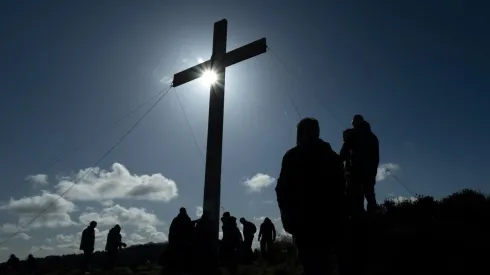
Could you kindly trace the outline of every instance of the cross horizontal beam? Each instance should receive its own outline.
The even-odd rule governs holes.
[[[236,49],[226,53],[225,59],[222,66],[227,67],[248,59],[266,52],[267,50],[266,38],[262,38],[255,41]],[[203,72],[203,71],[213,69],[211,65],[211,59],[195,66],[175,74],[173,78],[173,87],[176,87],[201,77]]]

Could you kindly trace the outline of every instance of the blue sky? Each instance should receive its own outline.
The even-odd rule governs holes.
[[[413,192],[440,197],[463,188],[474,188],[487,192],[490,140],[486,118],[489,102],[490,45],[488,7],[466,1],[404,1],[309,1],[182,1],[106,1],[102,3],[63,1],[3,1],[0,5],[0,78],[2,98],[0,102],[0,170],[3,178],[0,187],[0,240],[50,203],[79,174],[89,168],[149,108],[149,104],[115,126],[111,123],[166,87],[165,80],[175,73],[210,57],[213,22],[228,18],[228,51],[265,36],[270,47],[286,65],[287,69],[269,52],[227,69],[222,182],[222,206],[238,217],[278,217],[274,188],[282,156],[295,143],[295,126],[299,119],[287,94],[291,95],[302,116],[314,116],[320,120],[322,138],[330,142],[335,150],[340,150],[342,130],[348,127],[352,114],[361,113],[369,120],[381,143],[381,164],[393,166],[396,174]],[[199,80],[172,90],[128,137],[83,181],[26,231],[0,247],[0,261],[13,252],[24,258],[30,251],[39,256],[77,251],[79,233],[90,219],[99,219],[99,248],[108,228],[116,222],[121,223],[128,243],[165,240],[171,220],[181,206],[185,206],[193,218],[202,202],[204,164],[200,152],[205,152],[209,89]],[[378,199],[412,195],[389,175],[377,183]],[[78,145],[88,143],[85,147],[51,168],[45,168]],[[178,93],[198,144],[197,148],[177,100]],[[134,192],[142,183],[149,188]]]

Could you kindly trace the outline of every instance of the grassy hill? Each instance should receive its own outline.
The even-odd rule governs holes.
[[[487,195],[471,190],[464,190],[438,200],[428,197],[420,196],[414,201],[409,200],[401,202],[386,201],[382,204],[380,213],[369,220],[366,232],[368,243],[364,249],[368,264],[369,274],[465,274],[480,273],[486,270],[486,260],[488,260],[490,244],[490,199]],[[97,252],[93,261],[95,270],[94,274],[159,274],[161,269],[157,262],[167,244],[147,244],[127,248],[121,252],[117,271],[106,273],[100,270],[104,259],[103,252]],[[295,258],[294,248],[289,238],[282,238],[277,242],[269,260],[265,261],[260,259],[252,265],[241,265],[238,274],[301,274],[301,269]],[[66,255],[62,256],[52,256],[36,260],[37,274],[80,274],[81,255]],[[9,274],[3,270],[1,274]]]

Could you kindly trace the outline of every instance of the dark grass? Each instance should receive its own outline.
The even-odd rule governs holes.
[[[471,190],[463,190],[439,200],[425,196],[418,196],[416,201],[395,202],[387,200],[380,207],[380,213],[370,219],[366,231],[368,243],[363,250],[368,261],[368,274],[390,274],[479,274],[486,270],[490,252],[490,196]],[[103,252],[96,253],[94,260],[94,274],[160,274],[161,267],[157,263],[167,244],[147,244],[127,248],[121,252],[117,269],[111,272],[100,270],[104,260]],[[268,260],[258,259],[253,265],[241,265],[238,270],[238,274],[301,274],[301,268],[295,256],[295,250],[290,238],[282,236],[276,243]],[[81,262],[81,255],[64,255],[62,256],[52,256],[36,260],[37,269],[35,274],[82,274],[78,268]],[[16,274],[3,270],[0,274]],[[326,262],[333,259],[325,259]],[[317,236],[321,238],[328,236]]]

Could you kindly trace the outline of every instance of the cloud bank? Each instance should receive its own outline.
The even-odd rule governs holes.
[[[85,176],[66,194],[67,199],[74,200],[87,201],[91,200],[106,201],[117,199],[129,199],[148,200],[168,202],[178,196],[178,191],[176,183],[172,180],[165,177],[159,173],[151,175],[132,175],[124,165],[117,163],[113,163],[110,172],[96,167],[91,170],[89,168],[79,171],[75,176],[63,178],[56,186],[58,193],[62,193],[72,186],[79,177]]]
[[[54,194],[44,191],[43,191],[41,195],[29,197],[25,197],[17,200],[11,198],[7,204],[0,206],[0,210],[7,210],[16,214],[18,214],[18,225],[22,228],[28,230],[34,228],[38,228],[45,227],[50,228],[65,227],[77,224],[72,221],[69,213],[75,212],[76,208],[75,205],[71,202]],[[6,224],[2,225],[2,231],[6,232],[9,231],[14,232],[18,230],[18,226],[6,223]],[[37,218],[30,224],[29,224],[33,218],[37,217],[41,211],[45,212]]]
[[[31,183],[35,186],[40,185],[48,185],[48,176],[44,174],[39,174],[35,175],[30,175],[25,178],[25,180]]]

